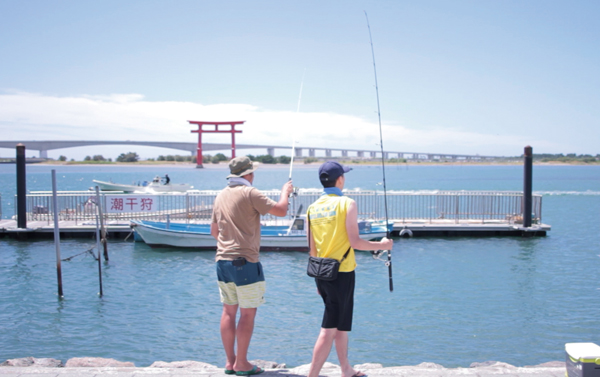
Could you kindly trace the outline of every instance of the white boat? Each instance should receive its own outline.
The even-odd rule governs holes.
[[[131,221],[131,226],[135,233],[137,240],[141,240],[152,247],[178,247],[211,250],[216,250],[216,241],[210,233],[210,224],[189,224],[169,222],[159,222],[139,220]],[[291,225],[261,225],[261,251],[282,251],[286,250],[303,251],[308,251],[305,223],[305,215],[294,219]],[[360,221],[359,226],[359,236],[366,240],[380,239],[386,236],[386,229],[384,222],[368,221]],[[392,231],[393,223],[390,222],[387,227],[387,233]]]
[[[192,189],[193,186],[186,184],[176,184],[170,183],[170,180],[162,181],[160,176],[156,176],[150,183],[146,182],[131,185],[95,180],[92,181],[96,183],[101,191],[122,191],[126,193],[155,193],[178,192],[185,192]]]
[[[119,184],[115,183],[96,180],[92,180],[98,186],[101,191],[122,191],[128,193],[139,192],[145,190],[145,186],[139,185],[133,185]]]
[[[170,179],[165,182],[162,182],[160,177],[156,176],[146,187],[146,192],[185,192],[192,189],[193,186],[186,184],[178,184],[170,183]]]

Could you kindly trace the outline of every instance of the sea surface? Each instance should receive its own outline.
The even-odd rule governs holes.
[[[394,293],[388,290],[387,268],[367,253],[358,254],[354,325],[350,338],[350,359],[353,364],[369,362],[392,366],[433,362],[448,367],[467,367],[473,362],[500,361],[519,366],[534,365],[553,360],[564,360],[564,344],[570,342],[600,342],[600,166],[535,166],[533,170],[533,192],[543,195],[543,223],[553,226],[546,237],[436,238],[396,239],[393,252]],[[21,241],[0,237],[0,360],[30,356],[55,358],[65,361],[72,357],[109,357],[147,367],[154,361],[198,360],[221,366],[225,364],[219,333],[221,307],[215,278],[214,253],[171,249],[152,249],[141,243],[111,240],[108,245],[110,260],[102,263],[103,297],[99,297],[98,263],[85,251],[96,246],[93,239],[61,239],[61,258],[74,257],[62,263],[64,299],[57,296],[56,253],[53,240]],[[268,252],[261,255],[267,279],[267,303],[259,308],[249,358],[281,362],[291,367],[309,363],[322,316],[322,304],[312,280],[306,276],[306,254],[298,252]],[[223,165],[200,170],[190,166],[55,166],[27,165],[27,189],[31,191],[51,191],[51,169],[56,170],[59,191],[85,190],[94,185],[92,179],[131,183],[169,174],[173,183],[190,183],[198,189],[220,189],[226,184],[227,167]],[[387,190],[522,190],[523,166],[398,166],[386,166]],[[381,191],[382,174],[380,166],[359,166],[347,174],[346,187]],[[2,198],[2,219],[14,216],[15,165],[0,165],[0,194]],[[255,185],[261,189],[279,189],[289,177],[289,166],[262,167],[256,172]],[[304,188],[318,188],[317,165],[296,165],[293,171],[294,185]],[[338,363],[333,350],[328,361]]]

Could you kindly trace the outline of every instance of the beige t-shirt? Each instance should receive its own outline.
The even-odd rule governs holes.
[[[277,203],[253,187],[241,185],[227,187],[218,194],[213,205],[212,222],[218,225],[219,233],[217,244],[216,260],[232,260],[243,256],[248,262],[257,263],[259,259],[260,237],[260,216],[268,213]]]

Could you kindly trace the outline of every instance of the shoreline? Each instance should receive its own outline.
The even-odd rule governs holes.
[[[111,167],[115,166],[122,167],[169,167],[196,168],[196,164],[191,162],[144,161],[123,163],[124,162],[108,162],[104,163],[76,162],[45,161],[33,164],[44,166],[94,166]],[[485,166],[520,166],[524,163],[522,161],[492,162],[475,162],[471,161],[467,162],[446,162],[410,161],[405,163],[395,162],[385,162],[385,166]],[[577,162],[539,162],[534,161],[533,166],[600,166],[600,162],[593,163]],[[381,162],[374,161],[370,162],[355,162],[342,160],[338,160],[342,165],[357,166],[381,166]],[[321,161],[308,163],[298,162],[293,163],[294,168],[298,168],[305,167],[309,168],[321,165],[325,160]],[[204,164],[202,169],[211,169],[228,168],[227,162],[212,164]],[[289,168],[290,164],[280,164],[282,163],[271,164],[261,163],[262,167],[285,168]]]

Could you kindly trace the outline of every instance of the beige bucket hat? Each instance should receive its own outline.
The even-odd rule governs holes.
[[[245,156],[241,156],[233,159],[229,162],[230,174],[225,178],[241,177],[245,175],[249,174],[253,172],[258,168],[259,164],[258,162],[252,162],[249,157]]]

